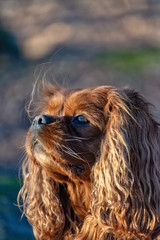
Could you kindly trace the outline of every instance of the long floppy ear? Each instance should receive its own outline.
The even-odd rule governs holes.
[[[153,119],[150,113],[148,104],[135,92],[127,91],[122,94],[113,90],[108,95],[108,100],[105,109],[105,113],[108,117],[104,137],[102,141],[100,158],[95,165],[93,171],[93,188],[91,206],[91,213],[98,222],[104,233],[114,233],[114,238],[131,239],[147,239],[152,235],[157,224],[160,220],[160,143],[159,139],[160,135],[158,124]]]
[[[18,200],[19,204],[22,198],[23,202],[23,212],[27,217],[28,220],[32,226],[35,237],[37,240],[44,239],[51,239],[53,238],[57,240],[62,239],[64,229],[65,219],[64,213],[62,208],[59,195],[60,193],[59,185],[54,182],[42,168],[34,163],[28,158],[23,165],[23,175],[24,181],[23,186],[19,193]]]

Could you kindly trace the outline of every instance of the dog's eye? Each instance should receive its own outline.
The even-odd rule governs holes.
[[[88,124],[89,124],[89,122],[87,118],[85,116],[81,115],[76,115],[78,116],[74,116],[71,121],[72,123],[73,124],[79,126],[84,126]]]

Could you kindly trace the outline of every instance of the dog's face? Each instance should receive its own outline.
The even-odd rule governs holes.
[[[85,180],[89,179],[90,172],[100,152],[100,144],[107,119],[107,114],[104,113],[104,108],[106,103],[108,88],[101,87],[92,89],[78,90],[70,91],[57,89],[52,87],[41,101],[41,109],[39,115],[34,118],[32,125],[28,133],[26,144],[27,152],[31,159],[44,168],[59,181],[67,181],[66,175],[73,178],[79,177]]]

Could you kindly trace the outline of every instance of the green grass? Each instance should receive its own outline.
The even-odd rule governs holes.
[[[111,68],[127,72],[132,71],[140,71],[147,67],[151,67],[160,62],[160,49],[152,48],[148,48],[144,49],[129,49],[113,51],[104,52],[97,55],[96,59],[102,66]]]
[[[15,188],[19,187],[19,183],[17,177],[5,175],[1,176],[0,177],[0,187],[3,186],[15,187]]]

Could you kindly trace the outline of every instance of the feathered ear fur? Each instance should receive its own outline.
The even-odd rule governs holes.
[[[23,170],[24,184],[22,188],[19,193],[18,199],[22,198],[23,202],[23,211],[31,225],[32,225],[34,234],[36,239],[50,239],[54,238],[56,240],[62,239],[63,231],[64,231],[65,219],[64,214],[60,200],[60,192],[59,185],[54,182],[42,168],[31,161],[31,160],[27,159],[27,160],[23,166]]]
[[[148,105],[136,92],[127,91],[123,94],[112,90],[108,95],[108,101],[105,109],[105,113],[108,117],[103,141],[101,147],[101,156],[95,165],[93,171],[93,190],[91,199],[91,213],[97,220],[99,225],[104,233],[114,233],[114,238],[129,239],[148,239],[153,233],[157,223],[160,221],[160,155],[159,126],[153,119],[149,112]]]

